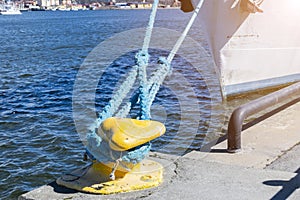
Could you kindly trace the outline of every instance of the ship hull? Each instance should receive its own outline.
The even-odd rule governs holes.
[[[277,86],[297,81],[300,81],[300,2],[299,0],[265,0],[259,5],[263,12],[250,13],[250,11],[244,10],[238,5],[232,9],[234,0],[206,0],[201,10],[201,16],[212,55],[214,59],[222,87],[223,97]]]

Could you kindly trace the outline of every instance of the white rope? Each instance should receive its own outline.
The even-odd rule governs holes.
[[[153,77],[151,77],[148,84],[148,88],[151,89],[149,93],[149,98],[147,103],[149,108],[153,102],[157,93],[159,90],[160,86],[165,78],[169,73],[171,69],[171,63],[174,57],[185,39],[195,20],[204,2],[204,0],[200,0],[191,17],[185,29],[176,42],[173,48],[169,54],[167,58],[168,59],[160,58],[159,61],[160,67]]]
[[[159,0],[154,0],[152,7],[151,15],[150,16],[148,25],[146,30],[146,34],[145,36],[143,45],[142,50],[144,52],[148,52],[148,50],[152,34],[152,32],[155,20],[157,10],[158,6]]]
[[[203,4],[204,0],[200,0],[192,15],[192,16],[189,21],[185,29],[177,41],[167,58],[168,63],[171,63],[173,59],[181,45],[185,38],[186,38],[187,34],[192,26],[201,8]]]

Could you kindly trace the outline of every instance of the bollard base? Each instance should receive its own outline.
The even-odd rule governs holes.
[[[109,178],[109,175],[111,171],[107,166],[101,163],[93,163],[92,165],[82,169],[76,170],[70,174],[66,174],[56,180],[57,184],[68,188],[77,190],[78,191],[96,194],[103,194],[103,195],[141,190],[158,186],[162,182],[163,176],[163,167],[158,163],[154,161],[150,160],[144,160],[135,166],[131,171],[127,173],[121,172],[116,171],[116,180],[111,181]]]

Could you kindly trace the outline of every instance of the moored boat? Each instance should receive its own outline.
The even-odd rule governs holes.
[[[284,84],[300,81],[300,22],[300,0],[287,0],[283,1],[279,0],[205,0],[201,12],[201,18],[206,29],[207,37],[220,79],[221,84],[224,97],[265,88],[275,87]]]
[[[0,15],[18,15],[22,14],[18,8],[17,8],[12,4],[6,4],[1,6],[3,7],[0,10]]]

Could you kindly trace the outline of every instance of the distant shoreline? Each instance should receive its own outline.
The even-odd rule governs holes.
[[[93,10],[78,10],[81,11],[90,11],[105,10],[151,10],[152,8],[153,7],[147,8],[121,8],[109,6],[104,6]],[[171,10],[176,9],[180,9],[180,7],[158,7],[158,9],[169,9],[167,10],[173,9]],[[52,10],[48,10],[46,11],[50,11]]]
[[[70,10],[61,10],[57,9],[57,10],[48,9],[44,9],[28,10],[19,10],[23,13],[24,12],[37,12],[41,11],[58,12],[71,12],[86,11],[90,11],[107,10],[151,10],[152,8],[121,8],[108,6],[104,6],[96,9],[88,9]],[[162,7],[157,8],[161,10],[167,9],[165,10],[171,10],[180,9],[180,7],[166,7],[164,8]]]

